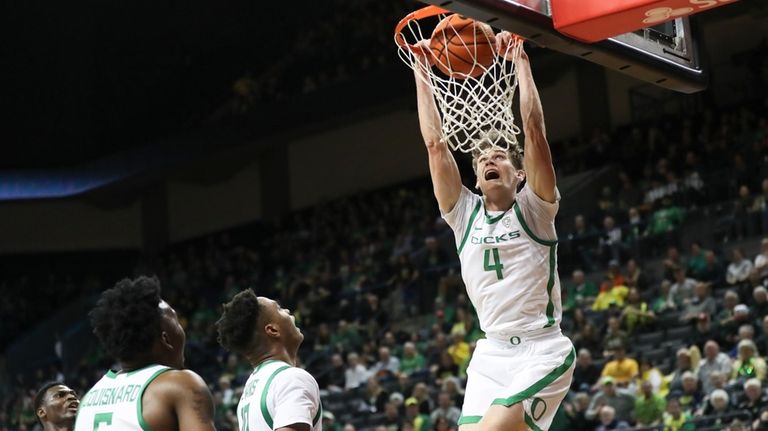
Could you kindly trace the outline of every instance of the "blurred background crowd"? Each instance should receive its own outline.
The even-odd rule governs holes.
[[[663,426],[665,430],[719,428],[724,424],[768,422],[768,393],[765,389],[768,346],[768,237],[768,172],[768,117],[757,106],[743,105],[723,111],[705,111],[683,119],[684,128],[672,128],[673,121],[634,126],[628,131],[595,132],[586,148],[599,153],[583,159],[616,165],[615,180],[608,181],[589,211],[558,222],[560,267],[564,311],[563,328],[579,351],[571,394],[561,408],[553,429],[607,430]],[[234,408],[250,371],[243,359],[223,352],[216,342],[213,326],[221,303],[243,288],[253,287],[259,294],[277,298],[293,312],[306,337],[300,352],[302,364],[317,378],[323,393],[327,429],[426,430],[456,430],[468,362],[476,340],[483,337],[461,281],[452,232],[439,217],[429,183],[419,182],[345,198],[296,213],[274,224],[260,224],[175,245],[156,263],[123,260],[99,269],[91,264],[88,275],[47,272],[4,279],[0,310],[11,331],[5,332],[3,342],[60,306],[68,298],[96,293],[112,282],[114,276],[156,273],[163,282],[165,299],[178,310],[187,332],[188,366],[204,375],[216,396],[218,430],[237,430]],[[53,377],[67,382],[82,394],[112,363],[93,346],[78,366],[65,370],[55,357],[34,373],[3,378],[0,419],[5,431],[34,429],[36,419],[30,402],[36,386]],[[629,161],[640,157],[649,159],[641,166]]]
[[[118,251],[3,256],[0,267],[0,431],[39,430],[32,404],[35,391],[43,382],[59,379],[83,394],[114,363],[102,354],[92,336],[73,343],[71,333],[88,334],[87,321],[56,334],[56,343],[29,360],[27,372],[10,373],[6,365],[12,345],[30,337],[37,324],[83,298],[90,301],[121,277],[154,274],[162,281],[164,299],[177,310],[187,335],[187,366],[203,376],[215,397],[217,430],[237,430],[236,405],[251,370],[243,358],[227,353],[217,344],[214,326],[222,304],[244,288],[278,300],[293,312],[305,338],[299,354],[301,363],[317,380],[322,391],[324,430],[402,431],[457,430],[467,369],[476,341],[483,337],[475,312],[464,293],[453,234],[440,216],[427,178],[319,204],[269,222],[261,221],[173,245],[151,259],[136,252]],[[638,120],[614,130],[595,129],[584,136],[550,143],[559,179],[599,170],[597,193],[569,193],[565,189],[557,223],[559,271],[563,297],[563,331],[571,338],[578,353],[572,389],[558,411],[552,430],[768,430],[768,98],[761,92],[728,107],[706,102],[682,114]],[[411,2],[335,2],[310,4],[294,25],[302,32],[288,33],[278,44],[262,46],[264,56],[282,58],[233,81],[231,100],[213,115],[214,122],[244,114],[273,101],[298,98],[372,71],[396,56],[390,36],[393,23],[414,6]],[[754,88],[764,90],[768,72],[765,42],[751,53]],[[345,46],[329,35],[345,33]]]

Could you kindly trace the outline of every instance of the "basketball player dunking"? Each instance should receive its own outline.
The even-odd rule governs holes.
[[[559,199],[540,99],[532,76],[528,56],[523,52],[515,61],[519,80],[520,108],[525,139],[524,152],[512,145],[508,150],[488,144],[472,155],[477,186],[483,196],[478,196],[463,186],[455,160],[440,132],[440,118],[432,92],[420,67],[415,68],[420,127],[427,150],[434,191],[442,215],[454,231],[464,279],[469,297],[478,314],[481,328],[486,334],[486,339],[479,340],[469,366],[465,399],[459,424],[461,430],[501,431],[548,428],[570,385],[575,354],[572,343],[560,331],[561,309],[560,285],[557,273],[555,219]],[[514,41],[509,33],[503,32],[496,36],[499,52],[514,52],[503,49]],[[431,62],[427,40],[418,44],[427,54],[417,54],[421,63]],[[517,187],[525,178],[527,184],[517,193]]]
[[[318,384],[308,372],[296,366],[298,349],[304,337],[295,324],[293,316],[275,301],[264,297],[257,297],[252,290],[248,289],[234,296],[230,302],[224,305],[223,313],[217,324],[220,345],[245,357],[254,369],[246,384],[238,404],[237,413],[240,431],[320,431],[322,411]]]
[[[158,431],[214,431],[214,406],[210,391],[200,376],[189,370],[184,370],[184,357],[185,335],[175,312],[160,296],[161,289],[157,278],[139,277],[134,280],[125,279],[103,292],[90,316],[94,332],[105,350],[119,362],[120,370],[107,372],[81,400],[74,431],[112,430],[131,431],[153,430]]]

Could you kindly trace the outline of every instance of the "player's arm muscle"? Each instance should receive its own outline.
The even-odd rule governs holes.
[[[174,378],[177,390],[175,391],[174,398],[175,409],[178,420],[179,430],[200,431],[215,431],[214,420],[214,405],[212,396],[207,386],[200,376],[190,371],[185,370],[175,372]]]
[[[462,183],[456,162],[442,135],[438,110],[430,87],[427,83],[428,78],[422,67],[428,67],[427,54],[416,54],[422,64],[415,67],[415,78],[417,90],[417,99],[418,113],[421,133],[428,153],[430,172],[433,184],[434,193],[441,211],[446,214],[453,209],[460,195]],[[422,41],[417,46],[424,48],[425,52],[429,52],[427,41]]]
[[[527,184],[536,195],[547,202],[554,203],[556,198],[555,186],[556,180],[550,149],[547,139],[543,111],[539,95],[531,71],[528,57],[523,50],[516,63],[517,73],[519,82],[520,108],[525,139],[524,154],[524,167],[526,171]]]

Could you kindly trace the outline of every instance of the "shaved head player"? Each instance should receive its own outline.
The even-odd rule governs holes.
[[[461,430],[505,431],[548,428],[570,385],[575,354],[572,343],[560,330],[561,302],[556,253],[557,238],[554,225],[560,197],[555,182],[555,173],[547,140],[541,103],[532,75],[527,55],[523,51],[518,59],[507,53],[508,60],[514,60],[519,82],[520,108],[525,139],[524,152],[511,142],[508,150],[494,145],[496,141],[480,142],[472,159],[479,196],[463,186],[455,160],[442,135],[437,107],[423,68],[415,67],[420,127],[427,150],[434,191],[441,213],[454,232],[466,289],[487,338],[479,341],[469,365],[465,398],[459,423]],[[413,52],[422,64],[431,63],[428,41],[420,41],[422,51]],[[509,33],[503,32],[496,36],[500,52],[508,52],[504,48],[514,41]],[[518,193],[517,188],[525,178],[526,183]]]
[[[34,400],[34,407],[36,416],[44,431],[72,431],[74,428],[75,420],[79,405],[79,400],[74,390],[60,382],[50,382],[43,385],[36,394]]]

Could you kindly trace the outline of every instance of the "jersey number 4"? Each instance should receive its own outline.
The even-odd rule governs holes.
[[[502,273],[503,265],[500,259],[499,252],[498,248],[493,248],[484,250],[484,271],[495,271],[498,280],[503,279],[503,271]],[[491,255],[492,254],[493,262],[491,265]]]

